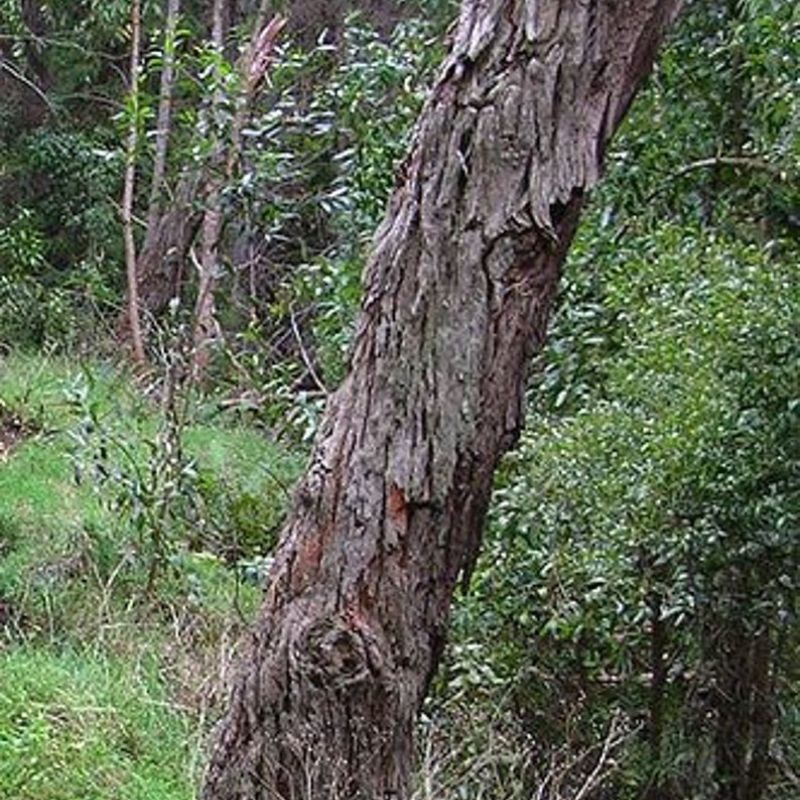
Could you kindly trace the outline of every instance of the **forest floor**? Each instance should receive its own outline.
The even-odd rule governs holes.
[[[32,427],[27,424],[19,415],[10,410],[0,406],[0,461],[4,460],[11,452],[14,447],[27,436],[33,432]]]
[[[189,800],[198,781],[203,741],[220,705],[220,694],[237,642],[258,604],[257,582],[237,580],[236,573],[211,553],[176,548],[169,557],[182,562],[160,580],[156,590],[147,593],[144,572],[137,564],[140,530],[108,501],[109,488],[124,497],[124,470],[106,484],[98,483],[87,444],[86,408],[104,427],[107,441],[146,452],[159,423],[157,405],[143,400],[131,381],[112,366],[98,363],[80,367],[49,357],[12,355],[0,359],[0,800]],[[279,520],[281,502],[265,471],[281,473],[289,483],[297,463],[250,427],[200,414],[188,422],[182,437],[193,463],[220,480],[205,497],[228,497],[218,515],[228,514],[234,500],[257,514],[254,526],[267,514]],[[223,491],[230,486],[238,487],[233,502]]]

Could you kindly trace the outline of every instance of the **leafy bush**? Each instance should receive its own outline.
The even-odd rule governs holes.
[[[800,513],[800,423],[799,286],[789,268],[773,262],[757,248],[667,224],[602,257],[592,309],[600,302],[604,312],[583,315],[578,304],[559,319],[554,332],[555,365],[564,365],[564,354],[597,360],[597,348],[573,350],[572,342],[586,342],[587,319],[599,321],[606,339],[619,343],[602,349],[601,367],[581,389],[582,402],[570,405],[559,402],[576,370],[545,373],[540,388],[549,399],[532,419],[521,446],[499,480],[486,560],[457,619],[461,633],[494,644],[485,653],[495,673],[511,683],[515,708],[534,722],[539,746],[567,741],[579,749],[601,734],[615,708],[638,720],[651,751],[627,777],[638,788],[653,782],[679,794],[692,786],[698,797],[710,797],[724,767],[715,738],[737,712],[744,754],[754,746],[751,712],[728,708],[719,692],[727,680],[736,692],[756,692],[754,673],[731,672],[737,660],[758,659],[754,643],[761,640],[780,697],[789,665],[773,647],[779,641],[797,643],[800,632],[793,597],[800,586],[800,555],[796,534]],[[764,696],[759,701],[775,709],[778,697]]]
[[[324,44],[309,53],[291,48],[284,51],[271,72],[272,92],[268,107],[246,132],[246,157],[250,167],[228,194],[231,203],[241,204],[248,219],[265,234],[259,252],[267,250],[270,270],[261,280],[254,271],[256,291],[249,290],[250,320],[229,352],[235,367],[234,378],[256,388],[263,401],[262,421],[280,427],[301,443],[313,437],[326,389],[334,387],[343,376],[360,296],[360,281],[367,247],[395,183],[397,169],[442,50],[431,23],[412,21],[400,24],[386,42],[360,17],[350,17],[339,52]]]
[[[235,476],[206,468],[200,470],[197,485],[199,506],[201,517],[192,537],[194,548],[218,554],[229,563],[239,563],[269,554],[275,546],[280,528],[284,518],[287,504],[286,488],[280,478],[271,480],[268,474],[266,484],[256,489],[251,478],[245,481]]]
[[[94,375],[87,368],[69,390],[67,399],[81,423],[72,431],[75,447],[72,455],[77,483],[88,481],[111,516],[123,522],[132,532],[135,555],[148,572],[146,592],[154,591],[156,579],[165,572],[171,558],[184,544],[183,528],[190,526],[195,517],[196,499],[196,469],[194,460],[187,456],[184,446],[184,431],[190,398],[186,381],[187,365],[180,349],[176,348],[170,355],[162,391],[162,406],[158,429],[154,436],[142,431],[121,429],[109,423],[93,396]]]
[[[65,350],[84,341],[87,319],[96,324],[98,312],[108,297],[104,280],[85,262],[78,265],[65,276],[54,270],[48,260],[48,247],[45,236],[33,212],[23,207],[9,224],[0,227],[0,344],[7,346],[42,347]]]

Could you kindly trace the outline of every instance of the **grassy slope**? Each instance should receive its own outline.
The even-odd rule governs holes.
[[[118,573],[102,569],[102,548],[111,568],[121,562],[130,533],[101,506],[91,486],[76,486],[69,454],[77,418],[65,397],[82,373],[79,367],[47,356],[0,356],[0,400],[36,422],[42,432],[20,445],[0,467],[0,800],[176,800],[192,797],[200,745],[216,687],[214,677],[226,665],[244,607],[245,615],[257,605],[257,589],[236,586],[229,571],[213,558],[187,556],[183,580],[163,587],[158,599],[142,601],[142,574],[124,568]],[[275,512],[266,516],[279,520],[284,490],[276,484],[290,481],[298,465],[249,429],[204,423],[189,425],[185,446],[197,459],[200,468],[247,497],[274,497]],[[125,377],[106,365],[92,365],[91,401],[97,403],[103,418],[134,441],[153,434],[158,420]]]
[[[192,721],[165,700],[166,693],[157,676],[143,667],[98,653],[58,651],[37,647],[17,647],[0,656],[0,797],[9,800],[180,800],[192,797],[190,734]]]

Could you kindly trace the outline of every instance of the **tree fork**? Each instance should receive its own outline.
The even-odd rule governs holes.
[[[228,713],[218,728],[202,795],[205,800],[403,799],[409,796],[415,718],[443,650],[453,592],[478,552],[496,464],[517,439],[523,417],[526,374],[532,355],[542,346],[561,267],[576,228],[584,196],[598,178],[605,149],[655,56],[658,45],[679,10],[679,0],[464,0],[447,59],[422,114],[365,272],[363,301],[348,376],[328,403],[308,469],[300,483],[276,555],[262,612],[234,685]]]

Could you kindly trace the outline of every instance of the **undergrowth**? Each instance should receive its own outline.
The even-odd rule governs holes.
[[[148,587],[148,564],[136,529],[137,517],[124,509],[148,499],[128,478],[149,471],[164,413],[156,390],[149,399],[126,373],[104,362],[77,365],[53,356],[14,354],[0,356],[0,404],[25,421],[25,435],[0,462],[0,800],[175,799],[191,797],[199,774],[203,738],[220,707],[221,691],[238,639],[258,607],[259,587],[300,461],[263,435],[232,420],[200,396],[185,411],[179,438],[192,475],[169,522],[169,548],[157,554],[163,561],[157,585]],[[75,403],[76,387],[82,387],[82,403]]]
[[[4,800],[109,800],[188,800],[192,795],[192,748],[196,738],[191,714],[171,702],[152,657],[138,664],[102,652],[58,651],[36,646],[16,647],[0,653],[0,779],[0,797]]]

